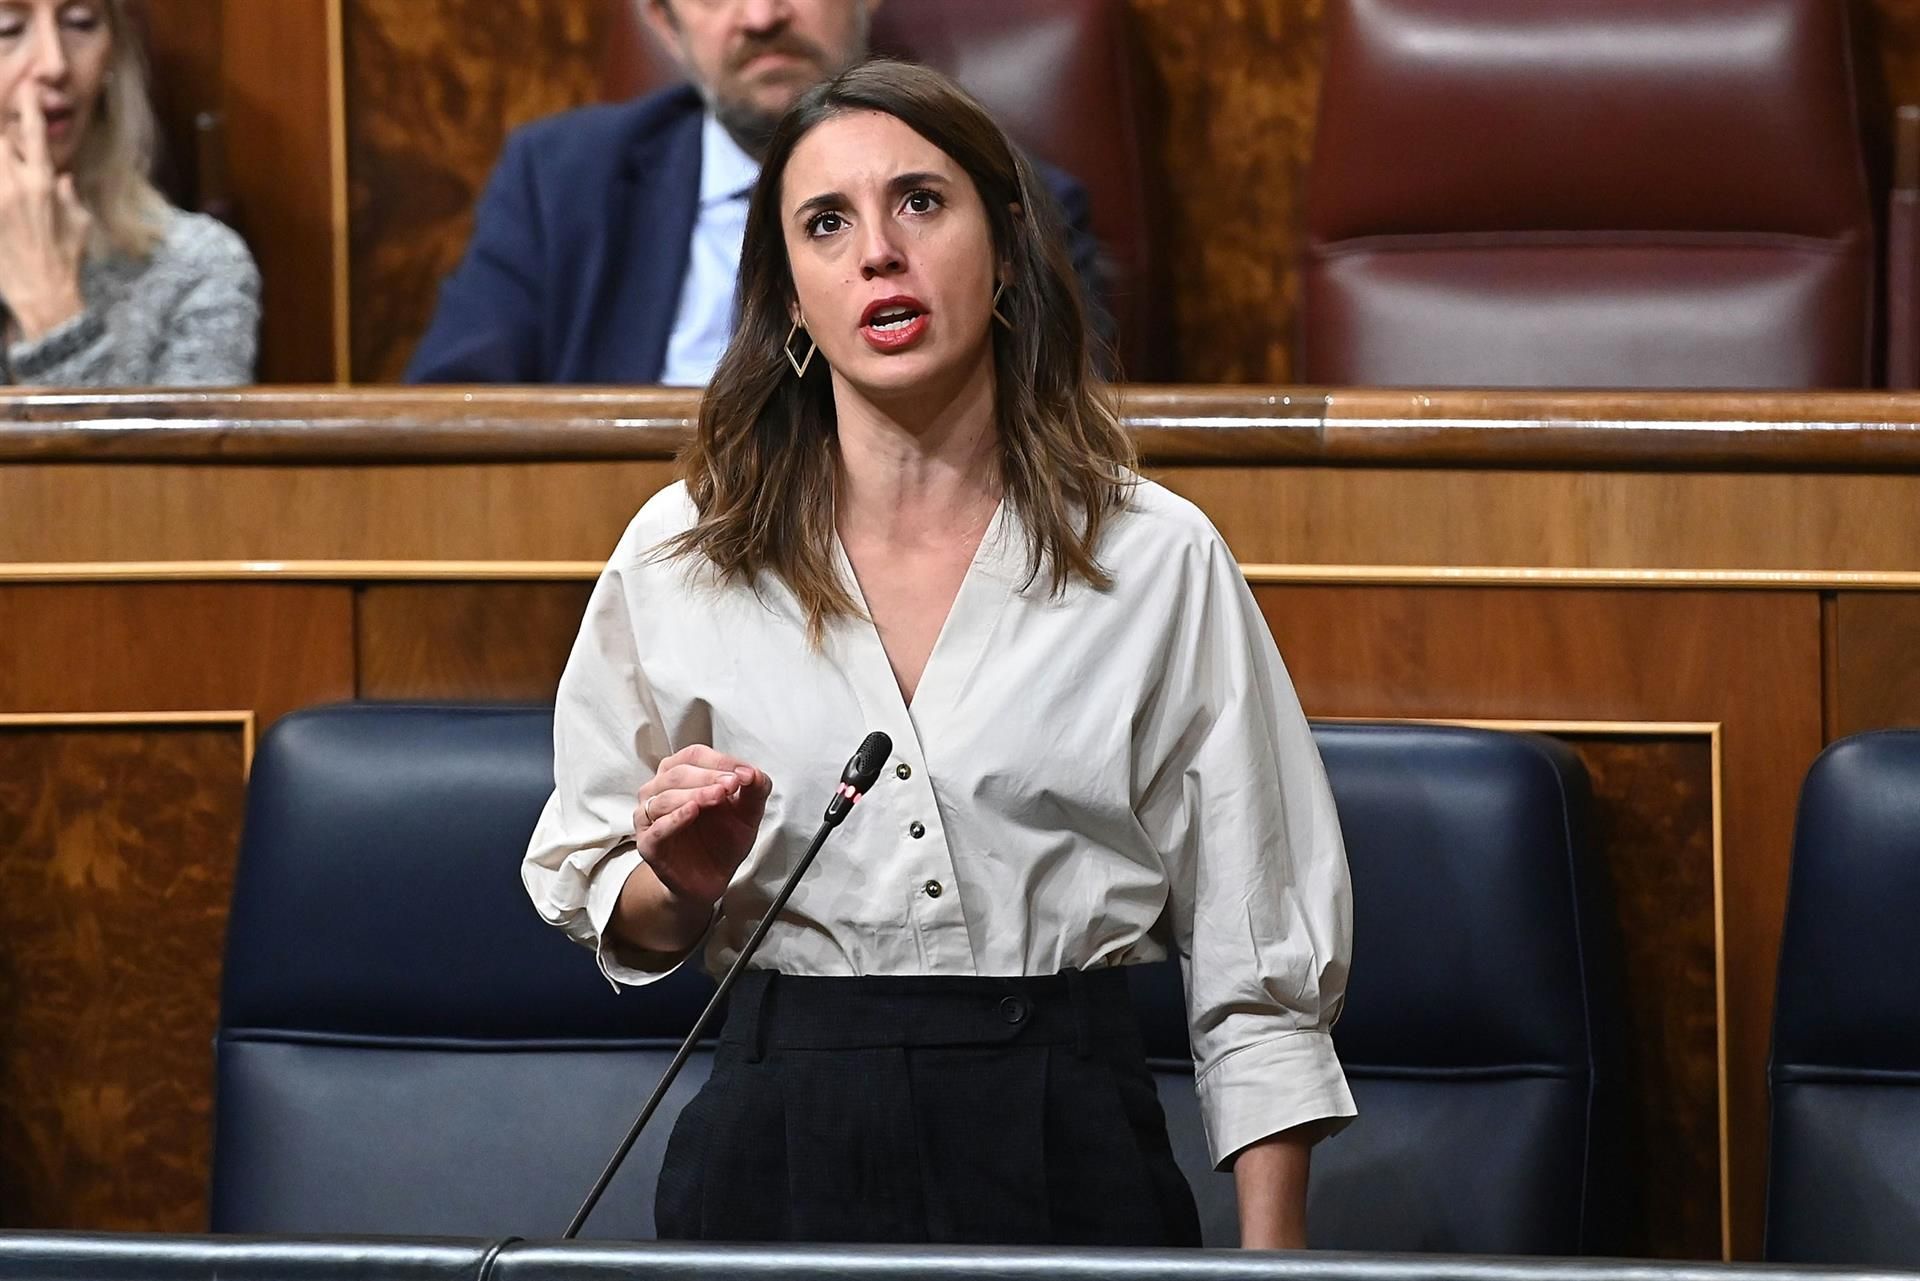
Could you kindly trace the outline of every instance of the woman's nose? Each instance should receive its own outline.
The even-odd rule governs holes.
[[[904,266],[904,257],[885,224],[881,223],[876,227],[869,223],[871,229],[865,232],[862,246],[862,270],[864,278],[871,279],[884,275],[897,274]]]
[[[61,39],[57,24],[51,15],[43,14],[33,23],[29,65],[35,78],[45,83],[57,83],[66,77],[69,67],[65,46]]]

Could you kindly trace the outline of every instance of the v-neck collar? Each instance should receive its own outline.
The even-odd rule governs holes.
[[[987,525],[936,638],[910,704],[904,696],[874,622],[867,616],[837,620],[831,629],[842,647],[845,671],[871,727],[886,730],[899,742],[904,734],[921,749],[917,754],[925,761],[924,731],[933,731],[950,717],[960,694],[985,653],[990,638],[1020,584],[1019,568],[1023,551],[1018,520],[1003,495]],[[836,529],[832,540],[839,570],[851,595],[866,609],[866,601],[850,559]]]

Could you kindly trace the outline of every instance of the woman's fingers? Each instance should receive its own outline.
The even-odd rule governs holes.
[[[652,806],[653,819],[642,826],[636,836],[636,843],[644,860],[653,863],[660,849],[677,836],[684,834],[706,814],[729,803],[735,792],[722,785],[707,788],[665,794],[666,801],[656,799]],[[729,873],[732,864],[738,861],[737,857],[728,861]]]
[[[709,787],[720,786],[731,792],[739,791],[746,783],[736,773],[704,769],[689,765],[674,765],[663,769],[641,788],[639,795],[643,816],[661,813],[668,807],[684,803],[687,794]]]
[[[45,119],[37,89],[30,80],[23,83],[16,97],[21,130],[20,151],[25,164],[31,169],[51,175],[52,169],[49,153]]]
[[[708,768],[685,764],[662,768],[642,792],[649,788],[655,791],[698,788],[720,782],[724,782],[739,785],[745,782],[735,771]]]
[[[764,772],[749,766],[743,766],[737,771],[741,780],[741,787],[736,799],[751,799],[764,803],[770,796],[773,785],[771,777]]]
[[[716,771],[734,771],[746,764],[705,744],[692,744],[666,758],[660,766],[663,771],[674,765],[688,765]]]
[[[717,782],[703,786],[668,790],[658,793],[643,806],[646,810],[656,816],[692,805],[697,809],[711,808],[732,800],[740,789],[736,782]]]

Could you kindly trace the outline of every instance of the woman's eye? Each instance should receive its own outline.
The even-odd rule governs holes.
[[[830,212],[817,213],[807,224],[807,231],[810,236],[818,236],[832,234],[844,226],[844,220],[838,213]]]
[[[919,189],[908,194],[903,206],[909,211],[918,214],[930,213],[941,204],[940,198],[934,192],[924,189]]]
[[[89,6],[74,6],[62,12],[62,20],[65,25],[78,31],[91,31],[100,24],[100,16],[96,8]]]

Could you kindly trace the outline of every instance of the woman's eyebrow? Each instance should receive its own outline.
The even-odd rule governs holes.
[[[922,187],[947,185],[949,180],[945,175],[930,171],[915,171],[898,175],[888,183],[889,191],[904,192]]]
[[[843,193],[835,191],[819,194],[802,201],[796,208],[793,217],[798,220],[803,220],[818,212],[844,206],[848,201]]]

